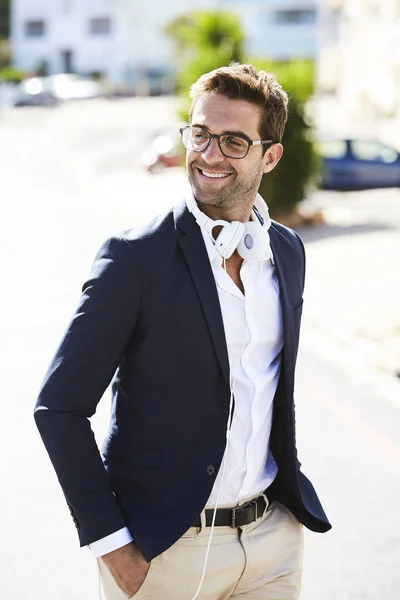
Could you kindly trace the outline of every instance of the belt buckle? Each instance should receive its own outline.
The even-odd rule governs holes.
[[[254,505],[255,507],[254,516],[254,520],[255,522],[258,518],[258,506],[257,502],[258,498],[254,500],[249,502],[248,505],[249,506],[250,506]]]
[[[254,520],[249,522],[253,522],[257,520],[258,516],[258,507],[257,500],[252,500],[245,504],[238,507],[232,509],[231,528],[236,528],[236,511],[244,508],[248,508],[254,505],[255,509],[254,514]]]
[[[241,508],[239,507],[235,508],[233,508],[232,511],[231,523],[230,527],[232,528],[236,528],[236,512],[237,508]]]

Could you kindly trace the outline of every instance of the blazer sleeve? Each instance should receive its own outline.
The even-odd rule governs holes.
[[[86,545],[126,526],[126,522],[116,502],[108,480],[89,420],[116,370],[127,343],[133,333],[140,309],[140,284],[133,246],[125,238],[113,238],[104,243],[96,257],[89,278],[83,286],[82,295],[77,309],[46,374],[34,411],[35,420],[58,477],[78,531],[81,545]]]

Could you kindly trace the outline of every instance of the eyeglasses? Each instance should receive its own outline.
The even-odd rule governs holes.
[[[241,159],[246,157],[252,145],[274,144],[273,140],[250,140],[246,135],[225,133],[219,135],[210,133],[206,130],[200,127],[187,126],[179,129],[182,138],[182,142],[186,149],[196,152],[204,152],[210,145],[212,139],[216,139],[218,143],[221,152],[224,156],[235,159]]]

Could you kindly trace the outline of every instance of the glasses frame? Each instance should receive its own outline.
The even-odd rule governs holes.
[[[191,148],[188,148],[184,145],[187,150],[199,153],[201,152],[205,152],[210,145],[213,139],[217,140],[219,148],[221,152],[225,157],[237,160],[243,159],[247,156],[249,151],[252,146],[259,145],[272,144],[277,143],[272,140],[252,140],[244,134],[236,133],[228,134],[230,133],[213,134],[206,130],[201,127],[195,127],[202,131],[209,136],[209,138],[204,148],[200,150],[195,150]],[[227,135],[231,135],[235,137],[238,137],[244,140],[248,143],[248,147],[246,152],[244,156],[238,157],[228,156],[224,151],[222,147],[220,138]],[[193,128],[194,127],[190,125],[188,125],[179,129],[183,143],[183,135],[186,130]]]

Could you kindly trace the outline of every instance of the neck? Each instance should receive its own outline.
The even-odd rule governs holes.
[[[251,217],[251,213],[253,205],[244,207],[237,207],[229,209],[223,208],[218,207],[210,205],[198,204],[199,209],[208,217],[213,220],[223,220],[229,222],[235,221],[246,222],[250,221]]]

